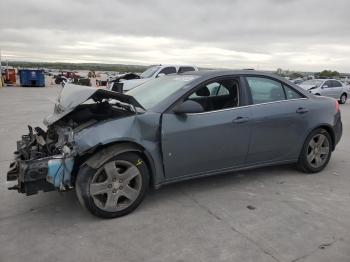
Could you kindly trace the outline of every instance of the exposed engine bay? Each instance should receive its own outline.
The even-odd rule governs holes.
[[[131,104],[120,101],[122,100],[128,102],[128,97],[124,95],[115,96],[115,92],[84,87],[89,93],[87,94],[81,87],[77,88],[68,85],[64,88],[72,88],[64,93],[75,96],[66,98],[62,97],[63,91],[58,102],[55,106],[54,114],[43,121],[47,124],[47,130],[37,127],[33,128],[28,125],[28,134],[22,136],[17,143],[17,149],[14,154],[14,160],[10,165],[10,169],[7,174],[7,181],[17,181],[16,185],[9,188],[28,195],[35,194],[41,190],[45,192],[55,190],[65,191],[70,189],[74,186],[75,163],[80,160],[75,148],[74,135],[88,127],[101,122],[137,114],[136,103]],[[80,102],[77,93],[71,92],[75,90],[80,92],[81,97]],[[69,102],[73,99],[74,103]]]

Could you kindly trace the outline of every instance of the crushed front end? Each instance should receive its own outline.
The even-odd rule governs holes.
[[[135,107],[142,109],[136,100],[132,97],[127,95],[106,90],[70,84],[67,84],[62,91],[55,106],[54,113],[44,119],[44,123],[47,127],[46,131],[39,127],[33,128],[29,126],[29,130],[28,134],[22,136],[21,140],[17,141],[17,148],[14,159],[7,174],[7,181],[17,181],[16,185],[8,188],[29,195],[35,194],[39,191],[45,192],[54,190],[65,191],[73,188],[75,181],[75,177],[78,167],[88,154],[81,152],[78,154],[77,146],[74,140],[74,136],[85,129],[105,121],[113,120],[137,114]],[[87,140],[82,142],[87,145]]]
[[[10,168],[7,174],[7,181],[17,181],[17,184],[9,188],[28,195],[36,194],[39,190],[46,192],[56,190],[64,191],[72,188],[71,181],[71,174],[74,163],[74,153],[72,141],[73,137],[73,130],[69,127],[61,127],[53,126],[48,128],[47,132],[38,127],[34,129],[29,126],[29,133],[22,136],[21,140],[17,141],[17,148],[14,161],[10,164]]]

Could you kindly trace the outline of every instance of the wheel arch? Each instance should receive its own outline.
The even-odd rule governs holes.
[[[317,129],[321,129],[320,128],[324,129],[329,133],[332,140],[332,151],[334,151],[335,147],[335,133],[332,127],[328,124],[322,124],[314,128],[309,132],[308,131],[308,135],[312,132]]]
[[[108,160],[115,156],[125,153],[129,152],[133,152],[139,154],[146,163],[150,173],[150,185],[154,186],[154,181],[155,181],[154,177],[156,173],[155,165],[153,158],[149,152],[141,145],[135,142],[127,141],[118,141],[116,142],[112,142],[108,144],[100,145],[89,151],[89,156],[85,158],[80,167],[85,166],[89,166],[90,168],[97,169],[102,165]]]

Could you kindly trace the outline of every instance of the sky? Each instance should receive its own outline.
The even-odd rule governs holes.
[[[350,72],[350,0],[321,1],[317,0],[202,0],[143,0],[139,1],[125,0],[20,0],[16,1],[0,0],[0,44],[3,60],[62,62],[83,62],[137,64],[143,65],[156,64],[193,64],[201,67],[242,69],[249,68],[264,70],[273,70],[280,68],[298,71],[320,71],[324,69],[336,70],[342,72]]]

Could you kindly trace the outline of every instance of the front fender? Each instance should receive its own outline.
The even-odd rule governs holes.
[[[144,153],[148,159],[153,173],[153,183],[156,184],[162,183],[164,179],[164,173],[160,147],[160,141],[159,126],[160,114],[154,113],[146,113],[148,114],[137,115],[101,122],[95,125],[85,129],[74,135],[74,142],[77,152],[81,156],[92,152],[97,148],[104,148],[84,163],[91,167],[95,167],[100,165],[106,160],[117,154],[133,150],[137,150]]]

